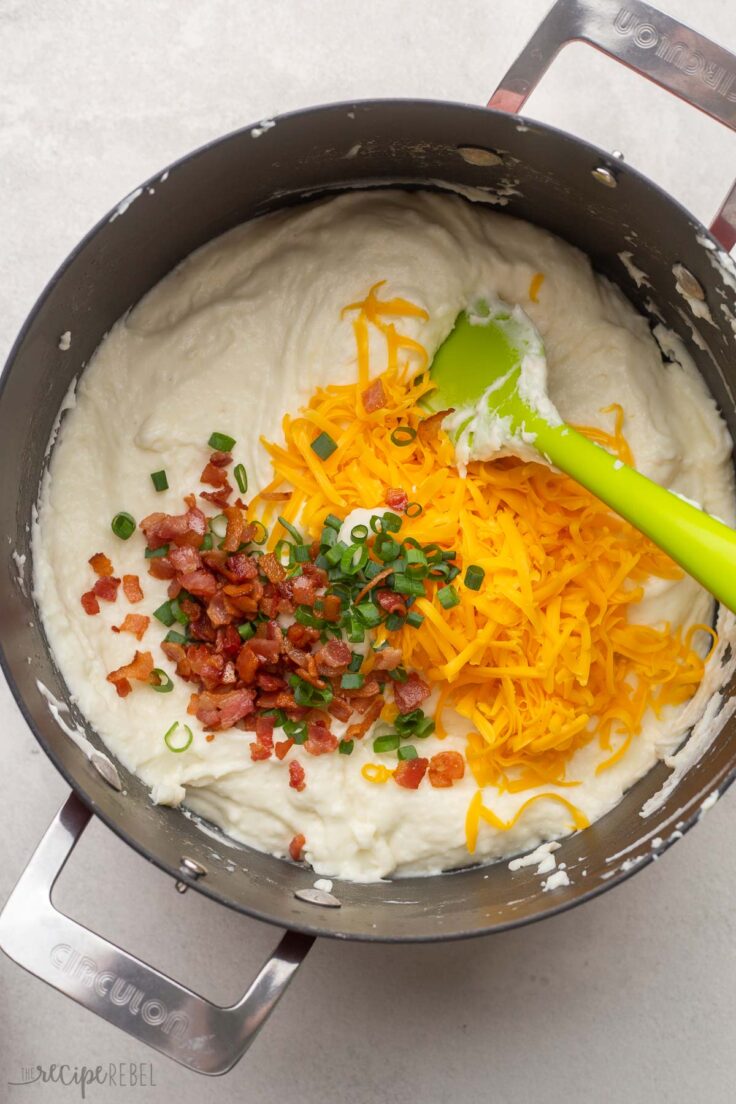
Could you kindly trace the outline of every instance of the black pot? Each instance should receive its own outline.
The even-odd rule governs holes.
[[[116,320],[189,253],[240,223],[305,199],[358,186],[442,187],[438,182],[493,189],[513,177],[515,189],[504,210],[544,227],[589,253],[596,268],[618,283],[642,312],[651,293],[667,325],[684,337],[733,435],[736,431],[736,341],[718,303],[736,310],[733,292],[722,284],[701,240],[716,241],[666,193],[619,160],[558,130],[496,110],[450,103],[403,100],[338,104],[285,115],[261,133],[245,128],[192,154],[149,183],[94,228],[51,281],[27,321],[8,359],[0,395],[0,437],[3,452],[0,515],[5,550],[0,571],[3,667],[19,706],[38,740],[74,791],[27,869],[0,919],[0,942],[7,953],[36,974],[155,1047],[201,1072],[222,1072],[239,1059],[316,935],[386,941],[443,940],[494,932],[544,918],[611,888],[656,855],[650,840],[672,841],[675,821],[692,825],[706,796],[729,785],[736,771],[736,724],[730,721],[657,812],[642,820],[640,808],[662,786],[669,772],[661,765],[635,785],[618,807],[589,829],[563,842],[560,853],[573,884],[546,895],[530,869],[511,873],[505,863],[421,879],[398,879],[371,885],[340,883],[330,897],[307,900],[313,877],[297,866],[243,847],[233,873],[213,852],[212,840],[178,810],[152,805],[141,781],[119,768],[123,790],[59,728],[37,683],[39,679],[61,701],[69,696],[54,665],[30,595],[29,525],[52,428],[67,389]],[[49,903],[49,888],[89,816],[91,811],[139,852],[176,878],[230,907],[291,930],[241,1003],[232,1009],[218,1009],[60,914]],[[623,21],[616,2],[560,0],[504,81],[491,104],[516,111],[562,42],[584,38],[734,126],[733,93],[725,77],[736,72],[736,58],[640,3],[629,2]],[[708,327],[710,353],[693,346],[671,270],[675,261],[689,269],[711,306],[716,328]],[[654,290],[638,289],[617,258],[634,234],[637,263],[646,270]],[[733,245],[727,204],[717,225],[724,245]],[[11,549],[27,557],[24,586],[19,585]],[[70,352],[59,351],[59,337],[67,329],[74,335]],[[70,708],[96,748],[101,741]],[[726,75],[713,86],[717,67]]]

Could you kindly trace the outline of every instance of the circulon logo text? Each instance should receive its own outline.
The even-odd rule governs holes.
[[[157,998],[146,997],[145,992],[124,978],[106,970],[99,970],[96,961],[76,951],[68,944],[60,943],[52,948],[50,956],[52,965],[68,976],[116,1006],[125,1007],[132,1016],[140,1015],[142,1020],[148,1025],[161,1028],[162,1032],[176,1040],[185,1037],[189,1023],[188,1017],[180,1011],[169,1011],[164,1003]]]
[[[699,51],[682,40],[672,38],[661,32],[652,24],[640,18],[632,11],[624,7],[618,11],[613,24],[614,29],[619,35],[631,38],[635,45],[644,50],[654,50],[657,57],[688,75],[696,77],[716,93],[732,103],[736,103],[736,71],[709,60]]]

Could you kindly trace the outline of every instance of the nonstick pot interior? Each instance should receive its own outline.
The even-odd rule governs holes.
[[[677,204],[639,174],[592,147],[547,126],[469,106],[421,101],[378,101],[318,108],[279,118],[273,127],[241,131],[198,151],[146,185],[91,232],[45,290],[10,355],[0,395],[3,479],[0,485],[0,528],[4,535],[0,582],[3,664],[18,703],[42,746],[79,795],[111,828],[147,857],[176,876],[184,855],[207,868],[196,888],[228,905],[280,925],[337,937],[385,940],[424,940],[463,937],[529,922],[579,902],[617,883],[652,857],[651,838],[660,837],[666,847],[677,823],[681,832],[695,820],[706,795],[729,784],[736,766],[736,725],[731,720],[657,813],[644,820],[638,815],[644,801],[658,791],[669,772],[661,765],[636,785],[617,808],[588,830],[565,841],[557,857],[566,864],[572,885],[546,894],[530,868],[511,873],[506,863],[420,879],[398,879],[374,885],[335,883],[341,909],[326,909],[297,899],[294,891],[313,885],[309,871],[206,834],[179,810],[152,806],[142,783],[121,769],[124,793],[113,790],[54,721],[37,680],[63,701],[69,697],[52,661],[30,595],[30,521],[50,434],[66,391],[113,323],[191,251],[241,222],[283,206],[347,187],[390,185],[489,189],[507,212],[546,227],[589,253],[597,269],[612,277],[643,312],[650,296],[666,323],[686,340],[734,436],[734,335],[717,305],[723,302],[736,314],[736,304],[698,238],[707,233]],[[708,350],[694,345],[671,269],[674,261],[686,265],[703,287],[716,324],[707,331]],[[653,287],[637,287],[616,255],[631,250]],[[59,349],[60,334],[71,331],[71,349]],[[601,180],[600,166],[615,175],[615,187]]]

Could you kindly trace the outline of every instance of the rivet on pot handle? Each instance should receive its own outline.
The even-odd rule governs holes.
[[[558,0],[509,69],[488,103],[488,107],[517,114],[561,48],[572,41],[585,42],[624,64],[730,128],[736,130],[736,57],[704,36],[638,0]],[[728,252],[736,243],[736,187],[735,183],[709,229]]]
[[[92,814],[73,793],[50,825],[0,915],[0,947],[21,966],[129,1034],[193,1070],[205,1074],[222,1074],[231,1068],[245,1052],[279,1000],[314,941],[312,937],[293,932],[286,933],[241,1000],[229,1007],[217,1006],[56,910],[51,901],[51,889]]]

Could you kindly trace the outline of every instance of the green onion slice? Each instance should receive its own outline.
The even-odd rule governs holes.
[[[325,460],[329,458],[337,449],[337,444],[331,436],[323,431],[315,439],[311,444],[312,449],[320,459]]]
[[[255,634],[255,628],[251,622],[245,622],[238,627],[238,632],[242,640],[246,641],[252,638]]]
[[[341,682],[341,689],[360,689],[364,683],[364,677],[362,674],[355,672],[349,672],[342,675]]]
[[[252,524],[256,527],[256,531],[252,539],[253,543],[260,545],[264,544],[268,538],[268,530],[260,520],[256,520]]]
[[[214,431],[209,438],[208,443],[211,448],[217,451],[226,452],[230,452],[236,443],[235,439],[228,435],[220,432]]]
[[[478,565],[472,564],[467,567],[464,582],[466,587],[470,590],[479,591],[485,576],[485,570]]]
[[[338,749],[339,754],[344,755],[348,755],[352,754],[354,747],[354,740],[346,740],[342,739],[339,744]]]
[[[406,617],[406,623],[415,628],[419,628],[425,619],[424,615],[415,610],[410,610]]]
[[[187,625],[189,621],[188,615],[182,611],[179,601],[179,596],[169,602],[170,613],[173,618],[181,624]]]
[[[136,527],[135,519],[128,512],[118,512],[111,521],[111,527],[114,534],[123,540],[129,539],[135,531]]]
[[[460,601],[458,594],[454,586],[450,585],[441,586],[437,591],[437,596],[440,603],[445,610],[450,609],[458,605]]]
[[[323,521],[323,526],[330,528],[336,531],[339,531],[342,525],[342,520],[333,514],[329,514]]]
[[[144,553],[145,559],[152,559],[164,557],[168,554],[169,548],[168,544],[156,549],[146,548]]]
[[[408,503],[405,509],[405,516],[409,518],[415,518],[421,515],[423,511],[423,506],[414,500],[413,502]]]
[[[169,486],[167,476],[165,470],[163,470],[151,473],[151,480],[156,491],[159,492],[167,490]]]
[[[183,645],[187,642],[187,637],[173,629],[166,634],[163,642],[172,643]]]
[[[173,613],[172,613],[170,601],[166,601],[154,611],[153,616],[157,618],[161,623],[168,627],[173,625],[175,618]]]
[[[186,751],[193,741],[193,734],[191,729],[186,723],[183,727],[186,734],[185,740],[186,742],[178,744],[174,742],[174,735],[180,724],[176,720],[164,735],[164,741],[169,750],[176,753],[180,753]]]
[[[394,751],[399,747],[400,741],[400,737],[398,733],[393,732],[382,736],[377,737],[373,742],[373,751],[379,754]]]
[[[397,427],[390,435],[390,439],[393,444],[400,447],[404,447],[413,443],[417,436],[417,430],[411,427],[402,425]]]
[[[283,516],[279,515],[277,520],[289,534],[295,542],[299,545],[304,543],[304,538],[296,528],[289,522]]]
[[[369,550],[365,543],[353,543],[342,555],[340,561],[340,568],[343,573],[349,575],[355,575],[359,573],[367,562],[369,557]]]
[[[233,474],[241,494],[245,494],[248,489],[248,482],[247,473],[245,467],[242,463],[238,463],[233,470]]]
[[[418,754],[416,748],[411,745],[405,745],[398,748],[397,755],[398,759],[402,761],[410,760],[418,758]]]
[[[152,682],[149,684],[154,691],[161,693],[167,693],[173,690],[174,684],[168,674],[162,669],[158,668],[154,668],[151,674],[159,680],[156,683]]]

